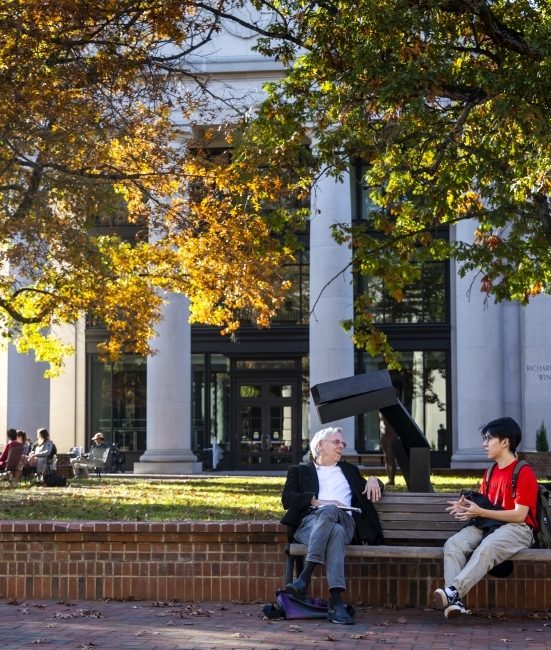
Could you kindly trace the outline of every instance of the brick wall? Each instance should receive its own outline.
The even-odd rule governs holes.
[[[524,452],[520,451],[516,453],[519,460],[525,460],[533,469],[538,479],[542,479],[545,481],[547,475],[551,475],[551,452]]]
[[[273,522],[216,522],[124,523],[106,522],[70,523],[48,522],[1,522],[0,527],[0,598],[112,599],[129,597],[151,600],[215,600],[272,601],[276,589],[283,586],[286,535],[283,527]],[[437,548],[434,557],[411,560],[399,560],[384,557],[352,558],[347,562],[348,600],[377,605],[391,603],[401,605],[424,606],[431,605],[433,589],[443,584],[442,563]],[[505,580],[486,578],[468,595],[467,602],[471,606],[528,607],[551,608],[551,562],[516,563],[513,576]],[[325,595],[327,587],[322,577],[316,577],[310,593]]]

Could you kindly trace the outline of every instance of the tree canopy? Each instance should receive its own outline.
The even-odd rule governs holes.
[[[481,290],[494,300],[518,300],[525,305],[534,295],[551,290],[551,205],[549,194],[551,183],[551,3],[544,0],[349,0],[280,0],[276,3],[257,1],[255,6],[273,9],[278,19],[261,33],[258,50],[283,62],[287,70],[283,80],[268,85],[269,96],[252,122],[246,124],[245,153],[276,160],[299,160],[304,154],[300,136],[308,132],[314,143],[309,166],[304,168],[303,183],[324,171],[341,178],[354,159],[363,159],[368,165],[364,179],[375,206],[362,226],[339,225],[333,230],[336,240],[353,248],[353,265],[356,272],[382,279],[391,295],[400,300],[406,284],[419,275],[422,261],[455,257],[461,264],[461,274],[478,270]],[[375,330],[370,297],[360,294],[356,303],[356,319],[345,324],[358,344],[395,360],[384,335]],[[450,241],[438,234],[455,223],[473,219],[472,241]]]
[[[64,355],[71,352],[52,333],[52,326],[86,317],[108,328],[110,335],[99,350],[113,358],[128,350],[139,354],[152,353],[150,343],[166,292],[184,292],[190,299],[192,320],[219,326],[229,333],[236,329],[243,311],[259,325],[267,325],[286,287],[277,266],[291,251],[282,234],[305,216],[279,211],[274,198],[288,195],[294,188],[279,176],[252,172],[245,160],[233,164],[202,149],[216,134],[218,100],[190,64],[190,56],[220,31],[220,17],[202,10],[191,0],[168,0],[160,4],[151,0],[4,0],[0,5],[0,268],[0,334],[23,351],[34,349],[37,359],[51,362],[51,374],[58,372]],[[218,9],[231,10],[231,0],[218,2]]]

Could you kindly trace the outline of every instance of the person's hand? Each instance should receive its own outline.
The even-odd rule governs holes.
[[[381,496],[381,490],[378,479],[373,476],[368,478],[365,488],[363,492],[370,500],[375,502],[379,500]]]
[[[334,505],[342,507],[348,507],[343,503],[337,500],[326,500],[312,499],[311,505],[314,506],[321,507],[325,505]]]
[[[483,509],[473,502],[463,498],[463,502],[457,502],[454,514],[455,518],[460,521],[468,521],[473,518],[477,517],[484,516],[485,512]]]
[[[453,516],[457,515],[460,511],[459,506],[463,505],[465,502],[465,497],[463,494],[458,501],[447,501],[448,504],[450,504],[450,507],[446,508],[446,510],[449,514]]]

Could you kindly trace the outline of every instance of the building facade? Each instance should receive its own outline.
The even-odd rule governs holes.
[[[271,328],[262,331],[244,324],[234,342],[214,328],[189,325],[186,298],[170,295],[154,346],[160,354],[148,359],[129,355],[114,364],[101,362],[96,347],[107,333],[86,323],[60,330],[63,339],[75,346],[76,354],[67,360],[65,375],[53,380],[44,379],[45,364],[36,364],[31,356],[18,354],[11,345],[0,357],[0,427],[24,429],[33,438],[38,427],[48,427],[60,452],[75,446],[89,447],[92,435],[101,430],[109,441],[119,442],[136,472],[189,473],[206,469],[269,472],[282,470],[304,458],[311,435],[321,426],[309,397],[309,385],[385,367],[382,361],[356,349],[338,322],[352,317],[354,292],[368,292],[373,301],[376,321],[402,356],[402,370],[391,374],[399,396],[430,441],[433,467],[485,467],[479,427],[497,416],[510,415],[520,423],[524,434],[523,449],[534,450],[536,430],[542,422],[551,427],[551,330],[545,325],[551,316],[551,298],[539,295],[526,308],[516,304],[486,304],[475,276],[459,277],[456,262],[425,263],[419,281],[408,287],[403,302],[397,303],[375,282],[343,272],[350,260],[350,250],[333,242],[329,228],[335,222],[364,221],[373,207],[361,182],[364,169],[361,161],[351,161],[350,175],[341,182],[322,177],[313,194],[312,217],[305,232],[300,234],[305,249],[283,271],[293,285]],[[198,72],[209,76],[217,92],[255,102],[262,96],[262,85],[281,76],[282,66],[253,52],[254,34],[242,26],[226,23],[224,33],[194,62]],[[343,428],[349,458],[358,462],[380,451],[378,414],[373,413],[336,423]],[[476,224],[466,222],[441,232],[438,236],[472,241]],[[122,234],[132,238],[131,228]]]

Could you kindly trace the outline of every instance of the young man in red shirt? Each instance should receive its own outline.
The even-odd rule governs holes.
[[[467,612],[461,600],[493,567],[508,559],[520,550],[531,547],[534,541],[533,532],[537,527],[536,509],[538,489],[535,473],[528,465],[519,471],[516,487],[516,493],[513,500],[512,475],[517,462],[515,452],[521,440],[521,429],[512,418],[502,417],[489,423],[482,430],[483,445],[489,460],[497,463],[491,474],[489,487],[486,483],[488,473],[487,469],[479,491],[488,497],[494,506],[503,508],[495,510],[483,508],[462,496],[459,501],[450,501],[447,511],[458,520],[467,522],[467,526],[449,539],[444,546],[444,570],[445,588],[434,591],[434,599],[437,606],[445,609],[445,616],[453,619]],[[480,520],[470,521],[478,517],[494,520],[499,527],[488,534],[476,525]],[[467,562],[467,556],[471,553],[471,557]]]

